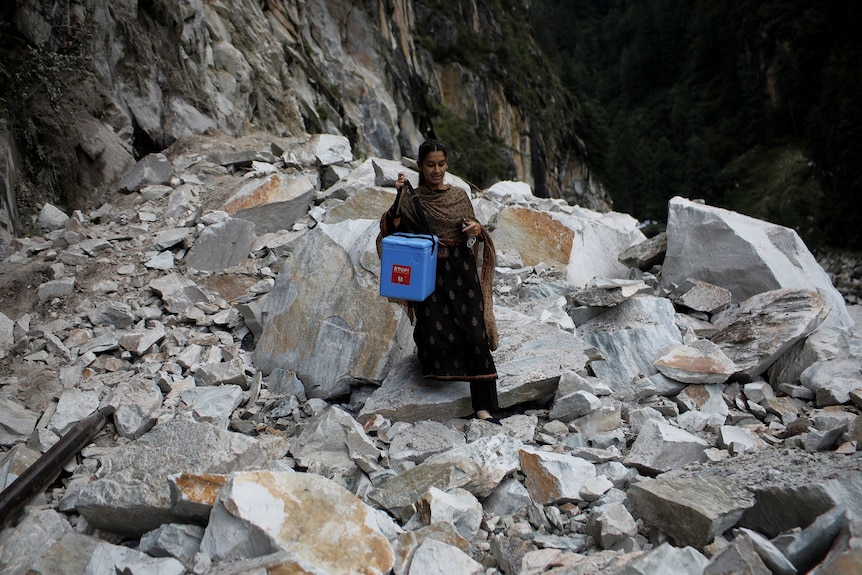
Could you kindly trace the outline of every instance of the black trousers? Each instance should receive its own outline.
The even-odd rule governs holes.
[[[498,409],[498,402],[496,386],[496,379],[485,379],[483,380],[470,380],[470,387],[472,407],[475,413],[482,410],[495,411]]]

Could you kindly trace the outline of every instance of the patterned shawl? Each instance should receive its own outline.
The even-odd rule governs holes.
[[[465,243],[468,237],[461,229],[462,219],[477,221],[469,195],[464,189],[450,185],[442,190],[431,190],[424,186],[419,186],[416,191],[433,233],[439,237],[441,246],[451,246]],[[478,257],[479,245],[482,244],[481,271],[480,276],[484,307],[484,318],[491,351],[498,347],[498,334],[493,311],[493,280],[496,264],[496,252],[489,233],[483,228],[478,242],[473,247],[474,255]],[[399,193],[393,206],[381,217],[377,242],[378,256],[381,252],[381,242],[382,238],[396,231],[407,231],[417,233],[427,233],[409,190]]]

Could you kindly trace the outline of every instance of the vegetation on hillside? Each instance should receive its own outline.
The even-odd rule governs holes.
[[[422,23],[416,31],[416,43],[428,52],[436,63],[456,62],[478,77],[492,78],[501,84],[508,101],[526,113],[533,131],[530,135],[535,150],[532,156],[535,194],[542,196],[550,195],[545,175],[550,169],[547,150],[575,150],[576,157],[581,151],[577,138],[580,128],[574,100],[563,86],[552,64],[544,57],[535,40],[529,25],[529,14],[526,4],[521,0],[444,1],[438,0],[418,0],[416,4],[417,21]],[[481,119],[485,123],[458,117],[435,101],[428,108],[431,113],[428,119],[431,134],[449,143],[453,154],[449,161],[453,169],[480,187],[486,187],[497,181],[515,177],[516,173],[504,141],[491,135],[490,118]]]
[[[664,220],[668,199],[676,195],[697,199],[795,228],[811,246],[862,249],[862,109],[860,105],[862,46],[862,4],[821,0],[693,0],[533,0],[530,16],[537,39],[580,106],[590,167],[614,200],[615,208],[645,220]]]

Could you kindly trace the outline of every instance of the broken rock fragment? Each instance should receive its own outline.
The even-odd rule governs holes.
[[[742,486],[716,474],[700,477],[661,479],[646,479],[631,485],[628,495],[636,516],[670,536],[679,547],[690,546],[700,549],[712,541],[714,537],[735,526],[746,510],[754,505],[754,496]]]
[[[666,423],[648,419],[643,425],[624,463],[635,466],[644,473],[655,474],[677,468],[696,461],[703,461],[705,457],[705,451],[709,445],[705,440],[684,430]]]

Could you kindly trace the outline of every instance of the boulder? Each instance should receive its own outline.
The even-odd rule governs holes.
[[[661,287],[670,292],[690,278],[702,281],[728,289],[733,297],[733,302],[740,302],[763,292],[787,288],[817,291],[834,317],[835,325],[852,326],[841,294],[836,290],[828,276],[794,230],[727,210],[698,203],[679,197],[670,199],[667,225],[668,247],[662,270]]]

